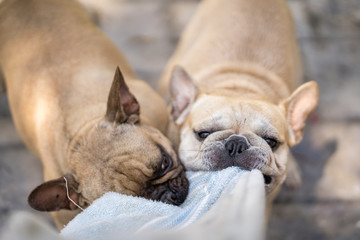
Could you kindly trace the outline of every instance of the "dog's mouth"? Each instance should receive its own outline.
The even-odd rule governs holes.
[[[182,204],[185,200],[187,196],[188,192],[189,184],[184,171],[182,171],[178,176],[163,183],[149,186],[141,195],[148,199],[159,201],[169,204],[178,205]]]
[[[271,176],[264,174],[263,174],[265,186],[269,186],[272,182],[272,180],[273,180]]]

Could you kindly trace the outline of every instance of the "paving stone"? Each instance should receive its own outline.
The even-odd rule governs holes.
[[[1,94],[0,92],[0,117],[10,117],[10,112],[9,108],[6,94]]]
[[[327,240],[331,239],[342,240],[351,240],[360,239],[360,202],[342,202],[326,202],[309,204],[305,203],[275,204],[273,208],[273,213],[270,219],[267,235],[267,240],[302,240],[306,239]]]
[[[107,1],[108,4],[99,4],[99,2],[81,0],[98,15],[98,22],[105,34],[120,48],[134,68],[140,78],[146,81],[155,88],[157,87],[157,81],[168,59],[174,51],[176,44],[185,24],[189,19],[196,7],[198,1],[182,1],[176,0],[171,2],[162,0],[152,1]]]
[[[158,77],[149,80],[147,75],[142,75],[143,72],[147,73],[151,72],[153,77],[155,72],[159,74],[173,50],[173,44],[167,40],[170,38],[166,36],[168,33],[166,4],[160,1],[141,1],[139,2],[130,1],[126,2],[120,2],[106,15],[101,18],[100,23],[104,31],[115,43],[123,52],[138,73],[139,77],[150,82],[152,86],[156,85],[155,81]]]
[[[333,199],[331,198],[347,200],[360,200],[360,163],[359,159],[360,153],[360,149],[355,145],[360,143],[360,123],[350,123],[346,125],[340,124],[325,124],[317,130],[312,132],[312,138],[318,136],[322,136],[324,142],[331,142],[333,138],[335,138],[336,148],[334,154],[328,158],[327,164],[324,167],[322,176],[314,190],[318,198],[323,199]]]
[[[358,92],[360,88],[360,48],[359,44],[360,38],[360,6],[359,1],[353,0],[319,0],[315,1],[303,0],[289,1],[294,16],[299,42],[303,57],[305,76],[305,80],[314,80],[318,82],[320,90],[319,112],[319,116],[325,120],[360,120],[360,109],[357,105],[360,101],[360,96]]]
[[[360,50],[360,39],[346,39],[339,41],[335,39],[330,39],[324,44],[320,46],[315,42],[310,40],[301,42],[304,58],[305,76],[307,80],[314,80],[318,82],[320,91],[319,107],[318,109],[319,115],[324,121],[355,120],[360,120],[360,109],[358,105],[360,102],[360,96],[359,92],[360,88]]]
[[[318,43],[325,43],[330,38],[335,38],[339,40],[351,38],[360,38],[360,5],[358,0],[315,0],[317,1],[309,0],[294,0],[292,1],[288,1],[294,17],[298,36],[300,40],[309,38]]]
[[[1,117],[0,115],[0,149],[7,149],[5,148],[10,147],[13,145],[22,145],[22,141],[20,137],[17,133],[14,125],[12,121],[11,117]]]
[[[294,147],[292,151],[302,171],[303,184],[299,190],[294,193],[283,188],[277,200],[279,202],[314,202],[347,200],[360,201],[360,161],[357,160],[360,153],[360,148],[356,147],[353,143],[360,143],[360,123],[351,123],[347,124],[339,123],[319,123],[314,124],[308,123],[303,141],[298,146]]]
[[[42,167],[40,160],[27,150],[25,146],[20,142],[13,142],[9,141],[8,143],[0,143],[0,230],[7,218],[12,211],[22,210],[31,212],[42,217],[46,220],[51,223],[51,220],[49,214],[36,211],[30,208],[30,207],[27,203],[27,198],[30,193],[37,185],[41,183],[43,178]],[[0,121],[0,128],[2,133],[4,125],[10,128],[15,128],[9,124],[4,124],[4,121]]]
[[[16,130],[11,118],[6,96],[5,94],[0,96],[0,229],[2,228],[7,218],[11,212],[22,210],[31,212],[42,217],[52,224],[52,221],[49,214],[36,211],[30,208],[26,201],[29,194],[37,185],[41,183],[43,178],[42,167],[40,160],[35,157],[29,150],[27,150]]]

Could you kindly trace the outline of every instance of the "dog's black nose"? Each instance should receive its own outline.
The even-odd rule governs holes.
[[[236,156],[240,154],[244,151],[248,149],[250,146],[250,145],[247,139],[243,136],[232,136],[230,137],[229,137],[225,145],[226,150],[227,150],[229,155],[232,157]]]

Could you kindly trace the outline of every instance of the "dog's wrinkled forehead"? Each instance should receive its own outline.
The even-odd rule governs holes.
[[[162,134],[155,129],[129,124],[124,124],[117,126],[113,126],[110,124],[100,124],[98,126],[88,129],[83,133],[78,142],[72,144],[69,157],[71,168],[74,169],[79,179],[83,194],[90,200],[97,198],[107,191],[113,191],[133,195],[139,195],[141,191],[145,188],[148,181],[159,177],[157,172],[160,167],[161,169],[164,152],[177,160],[169,142]],[[178,165],[175,161],[174,168]]]
[[[159,130],[152,127],[147,126],[143,126],[141,129],[142,132],[147,135],[149,139],[155,143],[169,154],[171,155],[175,154],[172,144],[169,139],[164,136]]]
[[[262,101],[253,100],[251,101],[239,98],[233,99],[229,102],[229,98],[218,96],[212,96],[204,94],[198,98],[198,99],[192,108],[189,119],[192,119],[189,123],[194,130],[199,131],[205,130],[216,131],[228,129],[232,129],[236,133],[240,133],[246,131],[250,131],[254,132],[259,131],[269,131],[269,133],[284,136],[286,131],[286,120],[280,108],[276,105]]]
[[[137,163],[138,165],[142,165],[146,168],[150,168],[152,164],[157,164],[161,159],[161,148],[171,152],[171,146],[167,139],[160,133],[155,134],[157,130],[147,127],[137,126],[130,124],[123,124],[116,126],[106,123],[101,123],[96,127],[88,129],[77,138],[80,140],[74,142],[71,146],[70,157],[71,162],[74,162],[78,164],[89,164],[98,165],[104,168],[109,165],[120,164],[124,165],[127,162]]]

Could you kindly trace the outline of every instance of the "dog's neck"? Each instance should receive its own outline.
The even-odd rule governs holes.
[[[193,77],[196,82],[201,90],[201,91],[215,94],[231,96],[237,96],[241,95],[248,98],[261,99],[277,103],[289,96],[294,86],[289,84],[278,76],[270,71],[256,65],[245,63],[225,63],[223,64],[219,64],[213,67],[211,71],[203,71]]]

